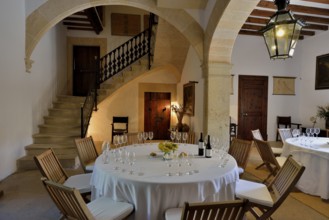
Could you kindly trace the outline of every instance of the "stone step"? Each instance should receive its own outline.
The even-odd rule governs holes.
[[[64,125],[62,126],[70,125],[74,126],[75,125],[80,125],[81,123],[80,114],[76,117],[68,117],[50,116],[45,116],[44,119],[45,124],[50,125]]]
[[[81,111],[80,109],[55,109],[53,108],[48,110],[49,112],[49,116],[53,116],[70,117],[80,117]]]
[[[60,95],[61,96],[57,96],[57,101],[62,102],[70,102],[83,103],[85,101],[85,97],[76,96],[72,96]]]
[[[77,153],[76,146],[71,144],[69,145],[47,144],[32,144],[25,147],[25,148],[27,155],[32,156],[41,154],[41,153],[50,148],[52,148],[56,154],[61,155],[67,154],[70,155],[77,155]]]
[[[76,169],[80,167],[80,163],[79,159],[77,155],[55,155],[58,157],[59,161],[63,167],[63,168],[70,169]],[[33,156],[29,155],[19,158],[16,162],[18,171],[20,171],[38,169],[33,158]]]
[[[39,134],[35,134],[31,137],[33,137],[33,143],[36,144],[72,144],[73,147],[74,145],[74,139],[79,138],[80,138],[80,135],[61,134],[52,133],[48,133],[44,134],[40,133]]]
[[[63,125],[57,124],[53,125],[49,124],[38,125],[39,129],[39,132],[42,133],[49,133],[64,134],[78,135],[81,133],[81,129],[80,125]]]
[[[61,102],[57,101],[53,102],[53,108],[58,109],[80,109],[82,105],[83,107],[83,102],[79,103],[81,102]]]

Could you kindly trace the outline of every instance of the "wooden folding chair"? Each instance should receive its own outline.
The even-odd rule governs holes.
[[[249,207],[249,211],[259,220],[263,220],[271,218],[271,216],[279,207],[284,201],[292,190],[300,178],[304,171],[305,167],[301,165],[293,159],[291,155],[290,155],[282,167],[269,185],[267,186],[263,184],[240,179],[236,185],[236,197],[240,199],[248,199],[250,204]]]
[[[267,141],[264,141],[255,139],[254,141],[257,149],[262,159],[265,166],[266,166],[270,173],[266,179],[262,182],[266,182],[271,176],[275,176],[278,171],[284,163],[286,159],[286,157],[275,157],[274,153],[273,153],[272,149]]]
[[[90,185],[91,173],[74,175],[69,177],[63,168],[59,161],[57,157],[54,153],[52,149],[48,149],[39,155],[33,157],[42,175],[48,179],[58,183],[63,184],[69,187],[73,187],[77,189],[84,197],[87,201],[88,199],[85,197],[91,194],[91,187]]]
[[[292,132],[290,128],[278,128],[278,132],[280,136],[280,138],[283,143],[285,143],[285,140],[288,138],[292,138],[293,136],[292,137]]]
[[[165,214],[165,219],[168,220],[210,220],[208,219],[214,220],[218,219],[233,220],[240,220],[244,219],[244,215],[248,208],[248,200],[235,200],[233,201],[216,202],[200,203],[191,203],[185,202],[184,208],[178,208],[168,209]]]
[[[257,130],[251,130],[252,135],[254,140],[260,140],[264,141],[263,137],[259,129],[255,129]],[[272,151],[273,152],[275,156],[280,156],[282,153],[282,148],[277,148],[271,147]],[[258,169],[266,164],[264,164],[264,163],[263,163],[259,165],[254,169]]]
[[[114,201],[108,197],[102,197],[91,202],[87,204],[85,203],[78,190],[63,185],[47,179],[43,176],[42,181],[50,196],[62,214],[63,215],[61,219],[91,220],[94,219],[123,219],[130,215],[134,209],[132,205],[128,203],[122,202],[118,202]]]
[[[237,162],[239,169],[239,174],[241,175],[243,174],[245,169],[246,169],[247,164],[250,153],[251,145],[252,147],[252,142],[250,141],[234,138],[232,141],[232,142],[228,151],[228,152]]]
[[[89,173],[93,171],[95,161],[99,155],[98,155],[92,136],[89,137],[76,139],[75,140],[75,144],[77,148],[78,155],[81,163],[81,165],[85,173]]]

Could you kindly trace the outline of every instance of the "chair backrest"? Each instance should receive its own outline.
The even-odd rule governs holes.
[[[248,201],[238,200],[232,201],[217,202],[203,203],[190,203],[186,202],[183,209],[182,214],[181,220],[206,220],[211,219],[240,220],[244,219],[245,212],[247,211],[247,207]]]
[[[53,150],[51,148],[38,155],[33,157],[42,175],[46,177],[48,179],[61,184],[65,182],[67,180],[68,176],[64,170]]]
[[[268,186],[269,190],[273,191],[274,197],[274,204],[272,208],[267,210],[259,219],[264,220],[269,218],[283,202],[289,194],[291,192],[303,173],[305,169],[305,167],[301,165],[293,159],[291,155],[290,155],[282,167],[272,181]]]
[[[283,143],[284,143],[287,138],[291,138],[292,137],[292,133],[290,128],[278,128],[278,131],[281,139]]]
[[[284,125],[286,127],[291,127],[291,116],[277,116],[277,121],[278,129],[280,125]]]
[[[250,154],[250,150],[253,142],[249,141],[235,138],[233,139],[228,152],[237,162],[238,166],[244,169],[246,168],[247,162]]]
[[[65,219],[89,220],[94,218],[90,211],[86,205],[79,191],[73,188],[67,187],[63,185],[47,179],[43,177],[41,179],[50,196],[58,208]]]
[[[116,128],[115,125],[115,124],[119,124],[123,125],[123,129],[124,127],[127,131],[128,129],[128,117],[114,116],[113,117],[112,123],[114,128]]]
[[[276,159],[271,147],[267,141],[257,140],[259,139],[254,139],[255,144],[258,151],[263,161],[270,171],[274,170],[274,173],[275,175],[275,171],[280,169],[280,166]],[[270,167],[271,165],[275,167],[274,168]]]
[[[93,139],[91,135],[90,137],[75,139],[75,144],[77,148],[78,155],[83,169],[86,173],[87,172],[86,167],[88,163],[95,161],[98,156],[98,155]]]
[[[259,129],[255,129],[257,130],[251,130],[251,132],[254,140],[255,139],[260,140],[264,140],[261,133]]]

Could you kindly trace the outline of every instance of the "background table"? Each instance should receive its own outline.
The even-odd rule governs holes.
[[[329,138],[315,138],[315,137],[310,140],[309,138],[304,139],[302,138],[291,138],[287,139],[283,146],[283,151],[282,155],[285,156],[292,154],[293,158],[305,166],[305,170],[299,181],[296,186],[302,191],[309,194],[319,196],[324,199],[329,199]]]
[[[120,201],[125,201],[133,204],[135,208],[134,215],[135,219],[152,220],[164,219],[164,211],[169,208],[183,206],[185,201],[194,202],[221,200],[230,200],[234,199],[235,183],[239,177],[236,161],[232,157],[228,155],[228,162],[224,168],[218,167],[220,162],[218,155],[211,158],[197,157],[192,160],[192,166],[183,168],[185,171],[197,169],[199,172],[192,175],[174,176],[166,176],[169,170],[173,171],[178,168],[169,168],[163,160],[156,144],[147,144],[135,147],[131,146],[126,147],[127,151],[134,151],[136,154],[135,174],[132,175],[127,172],[123,172],[113,169],[116,164],[113,161],[108,164],[103,164],[102,155],[96,160],[91,182],[92,188],[92,197],[97,198],[103,196],[109,196],[115,200]],[[198,145],[186,145],[180,144],[178,151],[197,154],[198,149]],[[155,152],[160,156],[153,158],[148,157],[151,152]],[[145,173],[141,177],[137,174],[141,172]]]

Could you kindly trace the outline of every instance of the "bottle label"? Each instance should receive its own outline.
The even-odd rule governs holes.
[[[198,144],[199,148],[200,150],[202,148],[203,150],[204,146],[204,143],[203,142],[199,142],[199,146]]]
[[[212,150],[210,149],[206,149],[206,154],[204,155],[208,158],[211,158],[212,156]]]

